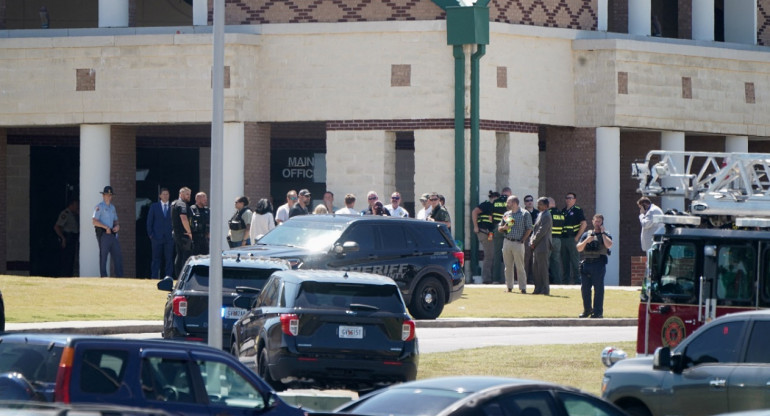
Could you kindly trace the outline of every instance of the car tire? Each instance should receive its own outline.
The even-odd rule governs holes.
[[[416,289],[412,296],[409,308],[409,311],[414,318],[419,319],[434,319],[438,318],[443,310],[446,297],[444,288],[438,280],[434,277],[426,277],[421,280],[416,287]]]
[[[633,405],[623,409],[628,414],[631,416],[651,416],[650,412],[645,406],[641,405]]]
[[[285,385],[279,381],[272,378],[268,369],[269,363],[268,358],[267,351],[264,347],[259,354],[257,369],[259,376],[275,390],[280,391],[285,390]]]

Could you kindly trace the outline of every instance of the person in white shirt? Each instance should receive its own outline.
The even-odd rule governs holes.
[[[360,213],[354,209],[355,201],[356,203],[356,198],[354,194],[347,194],[345,197],[345,203],[346,207],[335,211],[335,214],[340,215],[360,215]]]
[[[401,200],[401,196],[399,192],[393,192],[391,196],[391,205],[385,205],[384,208],[389,211],[390,215],[394,217],[409,217],[409,212],[400,205]]]
[[[266,199],[262,197],[257,204],[252,216],[250,228],[250,234],[251,242],[255,243],[259,237],[266,234],[276,226],[272,211],[272,204]]]
[[[287,194],[286,199],[287,203],[280,206],[276,212],[275,221],[279,225],[289,219],[289,213],[291,209],[297,201],[297,192],[294,190],[290,190]]]
[[[416,219],[423,220],[427,220],[432,210],[432,206],[429,202],[429,198],[430,194],[426,193],[421,195],[419,200],[423,207],[416,215]]]
[[[653,216],[658,215],[663,215],[662,209],[656,205],[652,203],[650,199],[646,197],[641,197],[637,202],[640,211],[639,218],[641,229],[640,239],[642,250],[646,253],[652,244],[655,232],[665,225],[662,223],[653,223]]]

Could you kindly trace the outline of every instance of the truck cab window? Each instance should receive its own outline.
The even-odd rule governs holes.
[[[753,284],[755,274],[755,250],[749,246],[721,246],[718,253],[717,278],[717,295],[718,303],[723,305],[752,306],[754,297]]]

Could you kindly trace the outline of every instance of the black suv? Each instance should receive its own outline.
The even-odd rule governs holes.
[[[413,219],[376,216],[349,216],[328,214],[296,216],[267,233],[253,245],[232,251],[247,255],[287,259],[295,269],[332,269],[365,272],[389,276],[397,283],[405,300],[411,315],[417,319],[435,319],[440,315],[445,304],[458,299],[462,294],[465,278],[463,270],[464,256],[462,251],[456,246],[446,225]]]
[[[232,352],[246,365],[256,369],[259,375],[277,390],[290,386],[322,388],[341,388],[361,391],[416,379],[418,359],[418,349],[414,322],[409,318],[399,289],[391,279],[379,275],[344,271],[293,270],[276,272],[266,284],[256,300],[250,293],[236,299],[236,305],[252,309],[232,326]]]
[[[208,342],[208,310],[209,256],[197,256],[189,258],[184,267],[180,278],[174,288],[174,279],[167,277],[156,284],[159,290],[170,292],[164,310],[163,338],[167,339]],[[236,287],[243,286],[259,289],[263,287],[272,273],[278,270],[290,270],[290,265],[285,261],[278,259],[269,259],[253,257],[242,258],[237,254],[223,256],[222,291],[223,295],[222,306],[222,319],[223,349],[229,350],[230,331],[234,322],[247,312],[243,309],[233,306],[233,299],[237,297]]]

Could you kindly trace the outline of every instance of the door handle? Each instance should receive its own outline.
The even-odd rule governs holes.
[[[370,255],[366,258],[368,258],[368,260],[375,260],[379,257],[376,255]]]
[[[715,379],[709,381],[709,385],[712,387],[721,388],[721,387],[725,387],[726,383],[726,380],[724,379]]]

